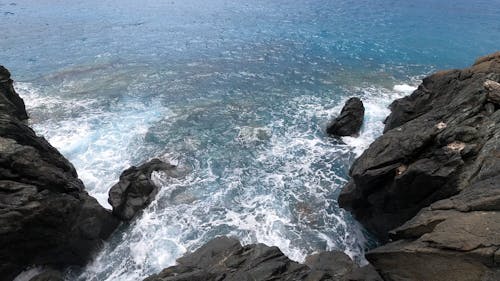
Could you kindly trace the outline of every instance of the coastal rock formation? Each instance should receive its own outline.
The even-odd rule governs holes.
[[[159,188],[153,182],[151,178],[153,171],[163,171],[168,173],[172,176],[175,176],[174,172],[175,166],[157,159],[154,159],[137,167],[133,166],[124,171],[120,176],[119,182],[117,183],[110,189],[108,201],[113,208],[113,214],[123,220],[128,221],[132,219],[139,211],[143,209],[152,202],[159,190]]]
[[[9,71],[4,67],[0,65],[0,112],[16,117],[19,120],[25,120],[29,118],[26,111],[24,102],[15,91],[13,87],[13,81],[10,77],[11,75]]]
[[[194,252],[179,259],[177,265],[165,269],[158,274],[148,277],[144,281],[216,281],[271,280],[301,280],[312,281],[329,280],[376,281],[381,280],[378,274],[371,267],[359,268],[346,254],[339,252],[325,252],[308,257],[306,264],[300,264],[289,259],[276,247],[269,247],[263,244],[255,244],[242,246],[237,239],[225,237],[220,237],[212,240]]]
[[[327,133],[331,135],[338,136],[354,136],[358,134],[363,122],[364,114],[365,110],[362,102],[359,98],[353,97],[346,101],[344,106],[341,111],[340,115],[333,120],[327,127]]]
[[[361,223],[383,241],[390,242],[367,253],[366,257],[386,280],[500,280],[500,112],[494,98],[495,85],[500,81],[500,52],[479,59],[469,69],[442,71],[425,78],[420,86],[409,96],[395,101],[391,106],[392,113],[386,120],[385,133],[375,141],[351,167],[350,174],[352,178],[339,197],[339,204],[352,212]]]
[[[486,89],[487,93],[487,100],[497,105],[500,105],[500,83],[491,80],[487,80],[484,84],[484,88]]]
[[[78,178],[74,167],[53,147],[42,137],[38,137],[25,122],[28,116],[21,98],[15,93],[9,71],[0,66],[0,266],[0,280],[11,280],[21,271],[29,265],[50,265],[56,267],[62,267],[68,265],[84,265],[94,252],[116,227],[118,222],[109,211],[100,206],[97,201],[85,192],[83,184]]]

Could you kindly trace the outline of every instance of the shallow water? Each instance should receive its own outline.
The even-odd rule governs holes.
[[[500,48],[500,1],[388,1],[223,1],[129,1],[11,1],[0,1],[2,27],[0,62],[11,70],[19,92],[27,104],[33,127],[72,161],[90,193],[107,207],[107,192],[124,168],[157,157],[170,161],[188,172],[182,179],[170,179],[155,173],[155,181],[163,187],[152,205],[130,225],[116,232],[93,263],[82,271],[68,272],[69,280],[137,280],[173,264],[184,252],[195,249],[217,235],[235,235],[245,243],[260,242],[277,246],[294,260],[302,261],[308,253],[338,248],[360,261],[367,242],[360,228],[347,213],[337,207],[336,198],[347,178],[349,164],[381,133],[389,102],[410,92],[422,76],[438,69],[468,66],[478,56]],[[324,129],[328,120],[339,112],[344,101],[351,96],[362,97],[366,108],[365,124],[359,138],[343,138],[342,142],[325,136]]]

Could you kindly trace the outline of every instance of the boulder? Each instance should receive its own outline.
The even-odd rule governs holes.
[[[341,252],[324,252],[308,257],[305,265],[289,260],[277,247],[270,247],[263,244],[254,244],[243,246],[235,238],[219,237],[212,240],[197,250],[177,260],[177,265],[165,269],[160,273],[148,277],[143,281],[210,281],[221,280],[230,281],[257,280],[261,281],[270,280],[305,280],[309,281],[332,280],[361,280],[381,281],[380,276],[370,267],[359,268],[347,255]]]
[[[391,106],[392,113],[386,120],[385,131],[354,163],[350,170],[351,179],[339,196],[339,205],[351,211],[362,224],[385,244],[368,252],[365,256],[385,280],[439,280],[500,280],[500,143],[500,113],[493,104],[491,95],[500,79],[500,52],[479,59],[472,67],[461,70],[442,71],[425,78],[420,86],[409,96],[395,101]]]
[[[487,100],[497,105],[500,105],[500,83],[491,80],[487,80],[484,84],[484,88],[486,89],[487,93]]]
[[[0,280],[11,280],[28,266],[49,265],[57,268],[69,265],[84,265],[112,232],[119,223],[108,210],[100,206],[96,200],[87,194],[72,164],[43,138],[38,136],[24,121],[27,117],[22,99],[15,93],[8,71],[0,66],[0,241]]]
[[[137,167],[133,166],[124,171],[120,176],[119,182],[112,186],[109,192],[109,196],[108,201],[113,208],[113,214],[124,221],[128,221],[135,217],[137,213],[149,205],[155,197],[159,190],[159,187],[155,185],[151,177],[154,171],[163,171],[175,176],[173,172],[175,166],[157,159],[154,159]]]
[[[363,123],[364,114],[365,110],[362,102],[359,98],[353,97],[346,101],[344,106],[341,111],[340,115],[333,120],[327,127],[327,133],[331,135],[338,136],[356,136],[359,132]]]

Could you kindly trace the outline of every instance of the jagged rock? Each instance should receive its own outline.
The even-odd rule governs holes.
[[[386,120],[385,133],[374,142],[355,162],[350,171],[351,179],[339,196],[339,204],[352,212],[359,221],[382,240],[390,242],[367,253],[366,257],[385,280],[429,280],[433,281],[450,280],[500,280],[500,111],[491,110],[490,100],[484,91],[491,91],[490,86],[497,84],[488,81],[500,81],[500,52],[478,59],[469,69],[439,72],[426,78],[416,91],[409,96],[394,102],[391,106],[392,113]]]
[[[401,226],[391,231],[390,235],[394,242],[387,244],[368,253],[367,257],[374,266],[378,268],[388,280],[407,280],[405,276],[411,276],[412,280],[500,280],[500,264],[498,258],[500,243],[500,158],[497,154],[500,149],[500,119],[497,120],[493,135],[484,146],[473,165],[475,167],[471,172],[476,175],[470,181],[470,185],[454,196],[438,201],[423,209],[413,218]],[[396,260],[405,260],[404,265]],[[500,118],[500,113],[495,117]]]
[[[148,277],[144,281],[216,281],[273,280],[305,280],[309,281],[332,280],[370,280],[377,281],[381,280],[377,273],[371,268],[366,267],[359,269],[348,256],[340,252],[325,252],[308,257],[305,265],[290,260],[276,247],[269,247],[263,244],[255,244],[243,246],[235,238],[220,237],[212,240],[194,252],[177,260],[178,264],[165,269],[158,274]]]
[[[361,127],[363,123],[364,113],[365,110],[362,101],[358,98],[354,97],[347,100],[339,116],[333,120],[327,128],[327,133],[331,135],[338,136],[354,136],[358,134]]]
[[[22,120],[27,118],[23,103],[12,87],[10,73],[0,66],[0,241],[0,280],[11,280],[21,271],[29,265],[51,265],[58,267],[69,265],[84,265],[95,251],[117,226],[118,222],[111,213],[98,204],[96,200],[88,195],[73,166],[53,147],[43,137],[39,137]]]
[[[22,121],[28,119],[28,116],[26,112],[24,102],[15,91],[13,87],[13,81],[14,80],[10,79],[11,75],[9,71],[4,67],[0,65],[0,111],[11,115]]]
[[[487,100],[498,105],[500,105],[500,83],[490,80],[486,80],[488,81],[484,82],[484,87],[487,91]]]
[[[153,171],[162,171],[169,172],[171,176],[175,176],[173,171],[176,167],[158,159],[154,159],[137,167],[133,166],[124,171],[120,176],[120,181],[110,189],[108,201],[113,208],[113,214],[125,221],[131,220],[136,214],[138,212],[148,206],[155,197],[159,190],[159,188],[153,182],[151,178]]]

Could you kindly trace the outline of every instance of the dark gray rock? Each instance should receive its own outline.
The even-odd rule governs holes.
[[[199,249],[179,259],[177,265],[165,269],[158,274],[148,277],[144,281],[191,281],[195,280],[212,281],[243,281],[257,280],[261,281],[270,280],[306,280],[310,281],[331,280],[370,280],[377,281],[381,280],[377,273],[371,268],[359,268],[346,254],[339,252],[325,252],[308,257],[305,265],[290,260],[276,247],[270,247],[263,244],[255,244],[243,246],[235,238],[219,237],[210,241]]]
[[[374,142],[351,167],[350,174],[352,178],[339,197],[339,204],[352,212],[361,223],[383,241],[388,243],[367,253],[366,257],[385,280],[459,280],[500,280],[500,113],[492,104],[491,92],[495,90],[500,77],[500,52],[479,59],[471,68],[439,72],[424,79],[418,89],[409,96],[394,102],[391,106],[392,113],[386,120],[385,133]]]
[[[327,128],[327,133],[331,135],[338,136],[355,136],[358,134],[361,127],[363,123],[364,113],[365,110],[362,101],[358,98],[354,97],[347,100],[339,116],[335,118]]]
[[[327,251],[329,252],[321,252],[307,257],[305,263],[309,267],[311,271],[308,275],[307,280],[326,280],[330,279],[337,280],[345,280],[344,277],[351,273],[353,269],[357,267],[349,257],[345,253],[341,252]]]
[[[135,217],[136,214],[150,204],[155,197],[159,190],[159,188],[152,181],[151,176],[153,171],[162,171],[167,172],[174,177],[174,172],[175,166],[157,159],[154,159],[137,167],[133,166],[124,171],[120,176],[120,181],[110,189],[108,201],[113,208],[113,214],[123,220],[128,221]]]
[[[26,112],[24,102],[15,91],[13,87],[13,80],[9,78],[11,75],[9,71],[4,67],[0,65],[0,111],[11,115],[22,121],[28,119],[28,116]]]
[[[483,84],[493,75],[500,74],[500,54],[468,69],[440,72],[424,79],[422,84],[412,95],[396,101],[391,105],[392,112],[386,122],[386,132],[372,144],[352,166],[350,172],[352,179],[348,186],[339,197],[339,204],[352,212],[359,221],[383,240],[387,239],[388,231],[402,224],[413,216],[421,209],[436,201],[456,194],[467,185],[471,175],[467,172],[471,169],[478,152],[491,136],[496,114],[486,115],[483,110],[486,103],[486,97]]]
[[[381,281],[383,280],[379,274],[376,270],[372,265],[369,264],[358,268],[354,268],[352,272],[345,277],[346,280],[351,281]]]
[[[487,115],[490,115],[494,113],[496,109],[494,104],[492,103],[488,103],[486,104],[485,105],[485,111]]]
[[[0,66],[0,241],[0,280],[11,280],[21,271],[28,266],[37,265],[52,265],[59,268],[68,265],[84,265],[118,224],[118,220],[85,192],[83,184],[78,178],[74,167],[53,147],[42,137],[37,136],[32,129],[28,127],[24,121],[27,117],[23,103],[12,87],[10,73]]]

